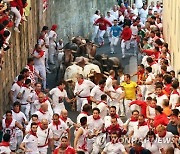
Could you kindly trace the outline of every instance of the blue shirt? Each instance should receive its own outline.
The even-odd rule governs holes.
[[[121,27],[117,25],[118,26],[112,26],[110,32],[112,32],[112,36],[117,37],[121,36],[120,35],[121,30],[122,31]]]

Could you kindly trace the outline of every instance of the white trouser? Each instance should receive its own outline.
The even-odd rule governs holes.
[[[93,102],[92,103],[92,109],[98,106],[97,105],[97,104]]]
[[[110,48],[111,46],[111,51],[114,52],[114,46],[117,46],[117,44],[119,40],[119,38],[117,37],[112,36],[111,41]]]
[[[10,142],[10,150],[13,151],[11,150],[15,151],[17,147],[17,141],[16,136],[11,136],[10,140],[9,144]]]
[[[125,55],[125,49],[129,50],[130,48],[130,40],[126,41],[124,39],[121,41],[122,55]]]
[[[47,154],[47,152],[48,146],[44,146],[46,147],[38,147],[39,153],[40,154]]]
[[[147,18],[143,17],[145,18],[140,18],[140,20],[144,25],[146,22]]]
[[[98,39],[99,44],[100,43],[104,42],[104,35],[106,31],[104,30],[99,30]]]
[[[45,65],[35,65],[35,70],[36,68],[37,73],[39,73],[39,74],[43,79],[42,84],[43,82],[43,88],[46,89],[46,70]]]
[[[60,114],[63,109],[65,109],[64,102],[60,103],[55,104],[55,105],[54,109],[53,107],[54,113]]]
[[[125,115],[125,111],[124,100],[121,100],[119,105],[120,109],[120,115]]]
[[[77,97],[77,103],[76,101],[77,105],[77,111],[80,111],[78,112],[82,111],[83,106],[86,104],[88,104],[88,102],[87,98],[83,98]]]
[[[18,27],[20,23],[21,19],[21,15],[17,8],[15,7],[11,7],[11,11],[15,14],[16,18],[15,26]]]
[[[49,58],[49,53],[48,48],[46,48],[44,49],[45,53],[45,64],[46,68],[49,68],[48,62]]]
[[[25,115],[28,120],[29,120],[30,106],[29,102],[28,104],[24,105],[21,104],[21,110]]]
[[[109,42],[111,42],[112,37],[111,37],[110,33],[111,27],[107,27],[107,34]]]
[[[99,27],[100,26],[93,26],[93,30],[92,39],[93,43],[98,33]]]
[[[23,133],[20,129],[16,128],[16,137],[17,143],[17,147],[18,149],[23,140]]]
[[[143,100],[145,99],[146,86],[144,85],[138,85],[138,87],[140,87]]]
[[[131,43],[134,49],[134,54],[138,53],[137,52],[137,40],[133,38],[132,40],[131,38]]]
[[[53,45],[52,47],[50,44],[49,49],[49,59],[50,63],[54,64],[55,63],[54,60],[54,56],[56,51]]]

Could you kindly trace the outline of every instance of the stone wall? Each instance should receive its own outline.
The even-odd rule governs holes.
[[[91,31],[92,27],[90,23],[90,17],[94,14],[95,10],[100,9],[104,14],[108,10],[115,4],[116,4],[116,0],[49,0],[49,7],[47,11],[43,14],[42,5],[42,0],[29,0],[32,1],[31,6],[32,9],[30,14],[27,18],[28,22],[23,23],[20,28],[21,32],[20,34],[15,33],[12,29],[12,35],[11,40],[12,46],[11,50],[8,51],[5,56],[5,61],[2,72],[0,70],[0,114],[1,116],[10,105],[8,94],[12,85],[14,79],[19,73],[26,64],[26,60],[33,48],[37,41],[38,35],[43,25],[47,25],[50,26],[54,23],[58,24],[59,26],[58,32],[59,36],[65,40],[67,40],[67,35],[81,35],[87,37],[91,36]]]
[[[92,32],[92,24],[90,23],[90,19],[96,10],[99,9],[105,15],[107,11],[111,9],[114,4],[118,4],[116,0],[55,0],[50,4],[51,10],[50,19],[52,24],[53,23],[57,23],[59,26],[58,32],[59,36],[59,38],[63,38],[67,41],[67,35],[74,36],[80,35],[88,38],[91,36]],[[52,8],[56,7],[59,9],[54,9]]]
[[[46,19],[46,13],[42,14],[42,9],[40,9],[42,6],[42,2],[38,0],[36,1],[32,0],[31,7],[32,9],[29,16],[27,17],[28,21],[29,22],[24,22],[20,27],[21,34],[15,33],[13,29],[11,30],[12,34],[10,41],[12,45],[12,48],[5,54],[4,63],[2,71],[0,71],[0,115],[2,115],[6,109],[10,106],[9,101],[8,94],[9,92],[14,79],[19,73],[26,64],[26,60],[29,55],[30,51],[32,51],[33,46],[35,45],[37,41],[37,37],[39,33],[39,31],[44,24]]]

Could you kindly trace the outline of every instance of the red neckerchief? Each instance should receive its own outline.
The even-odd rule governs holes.
[[[156,4],[156,8],[160,9],[159,8],[161,7],[157,5]]]
[[[9,120],[5,119],[6,128],[9,128],[10,124],[12,123],[13,119],[12,118]]]
[[[103,93],[104,91],[104,87],[99,87],[99,88]]]
[[[179,95],[178,91],[177,90],[173,90],[172,94],[176,94]]]
[[[65,123],[67,120],[67,118],[60,116],[60,119],[64,121]]]
[[[116,90],[121,87],[119,86],[115,86],[114,89]]]
[[[144,148],[143,147],[139,147],[138,151],[137,149],[135,149],[135,153],[137,154],[141,154],[141,153]]]
[[[62,124],[61,123],[59,119],[57,123],[54,123],[53,121],[53,125],[55,125],[57,130],[58,130],[58,125]]]
[[[46,97],[41,101],[39,100],[40,103],[43,103],[47,101],[49,99]]]
[[[37,137],[37,134],[35,133],[31,130],[29,133],[30,134],[36,137]]]
[[[110,76],[111,79],[114,80],[114,77]]]
[[[35,90],[35,91],[38,96],[41,91],[37,90]]]
[[[105,103],[103,104],[107,105],[107,102],[102,100],[98,103]]]
[[[140,124],[141,123],[138,123],[138,127],[142,126],[146,126],[147,124],[145,120],[144,122]]]
[[[165,133],[161,136],[158,137],[164,138],[166,135],[166,130]]]
[[[58,85],[58,89],[62,92],[63,92],[63,88],[62,90]]]
[[[19,81],[15,82],[17,83],[17,85],[21,87],[23,84],[23,83]]]
[[[33,72],[33,65],[31,65],[27,64],[29,68],[30,71]]]
[[[24,84],[23,83],[23,87],[30,88],[26,86],[28,85]]]
[[[42,114],[46,114],[47,113],[43,111],[41,107],[39,110]]]
[[[19,113],[20,111],[20,110],[16,112],[17,111],[13,110],[15,113]]]
[[[82,111],[81,114],[89,115],[88,112],[86,112]]]
[[[42,125],[39,121],[39,126],[42,130],[46,130],[42,127]]]
[[[158,94],[158,97],[165,95],[164,94],[162,91],[161,94]]]
[[[120,125],[118,124],[114,125],[116,126],[110,125],[110,129],[112,130],[113,129],[118,130],[116,129],[120,128]]]
[[[112,115],[110,115],[112,119],[113,118],[118,118],[120,117],[116,114]]]
[[[116,140],[112,140],[111,138],[111,143],[114,144],[118,143],[119,142],[118,137]]]
[[[0,146],[3,146],[8,147],[10,145],[9,142],[2,141],[0,144]]]
[[[154,64],[156,64],[156,62],[152,62],[152,63],[148,65],[152,66]]]
[[[94,118],[94,115],[93,118],[94,120],[98,120],[102,117],[99,116],[99,114],[97,118]]]
[[[132,116],[131,115],[130,121],[135,122],[139,120],[137,119]]]
[[[84,79],[80,79],[82,80],[78,81],[78,84],[81,85],[83,83]]]

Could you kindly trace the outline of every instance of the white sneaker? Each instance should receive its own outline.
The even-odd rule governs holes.
[[[14,27],[14,31],[15,31],[19,33],[21,32],[19,30],[18,27]]]
[[[122,58],[125,58],[125,55],[123,55]]]

